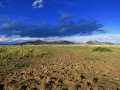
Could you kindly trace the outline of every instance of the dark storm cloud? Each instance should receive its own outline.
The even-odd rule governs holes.
[[[36,37],[45,37],[60,36],[69,36],[78,34],[79,35],[90,35],[94,32],[100,32],[104,33],[106,31],[103,29],[103,25],[94,20],[80,20],[76,22],[72,20],[65,20],[72,17],[72,14],[66,14],[68,15],[64,15],[59,19],[62,19],[62,21],[61,21],[56,25],[48,24],[46,23],[38,25],[29,25],[17,23],[10,23],[4,24],[0,26],[0,35],[4,34],[4,35],[8,36],[17,35],[23,36]]]

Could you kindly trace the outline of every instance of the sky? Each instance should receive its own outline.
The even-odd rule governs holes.
[[[120,0],[0,0],[0,43],[10,43],[15,42],[13,43],[28,41],[40,39],[45,40],[66,40],[81,43],[93,40],[104,42],[120,43]]]

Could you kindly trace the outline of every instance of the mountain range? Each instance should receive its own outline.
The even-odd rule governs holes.
[[[21,43],[17,43],[17,45],[25,45],[30,44],[28,45],[33,45],[46,44],[75,44],[75,43],[68,41],[61,41],[63,40],[57,41],[45,41],[41,40],[38,40],[34,41],[29,41]]]
[[[110,42],[106,42],[94,41],[88,41],[84,43],[77,43],[69,41],[63,40],[53,41],[39,40],[34,40],[36,41],[32,41],[20,42],[15,42],[17,43],[13,42],[9,43],[4,42],[3,44],[1,41],[0,45],[37,45],[50,44],[92,44],[90,45],[95,44],[100,44],[98,45],[107,44],[114,44]]]

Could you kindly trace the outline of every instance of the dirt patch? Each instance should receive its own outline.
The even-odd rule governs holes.
[[[104,74],[102,74],[106,72],[100,73],[98,72],[100,69],[94,67],[94,64],[93,67],[89,64],[88,63],[86,64],[81,62],[80,65],[76,66],[74,63],[70,64],[67,66],[64,62],[64,61],[59,62],[61,63],[55,63],[57,64],[51,63],[43,65],[42,64],[33,66],[25,69],[8,71],[5,72],[0,74],[0,90],[120,90],[120,82],[119,77],[111,77],[111,74],[115,74],[113,72]],[[88,70],[87,67],[82,68],[84,66],[92,67],[93,68]],[[117,74],[118,74],[117,70],[116,73]],[[48,63],[47,61],[46,63]]]

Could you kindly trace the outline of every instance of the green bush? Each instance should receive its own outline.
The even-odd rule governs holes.
[[[106,52],[111,52],[113,51],[109,48],[105,47],[97,47],[93,49],[93,51]]]

